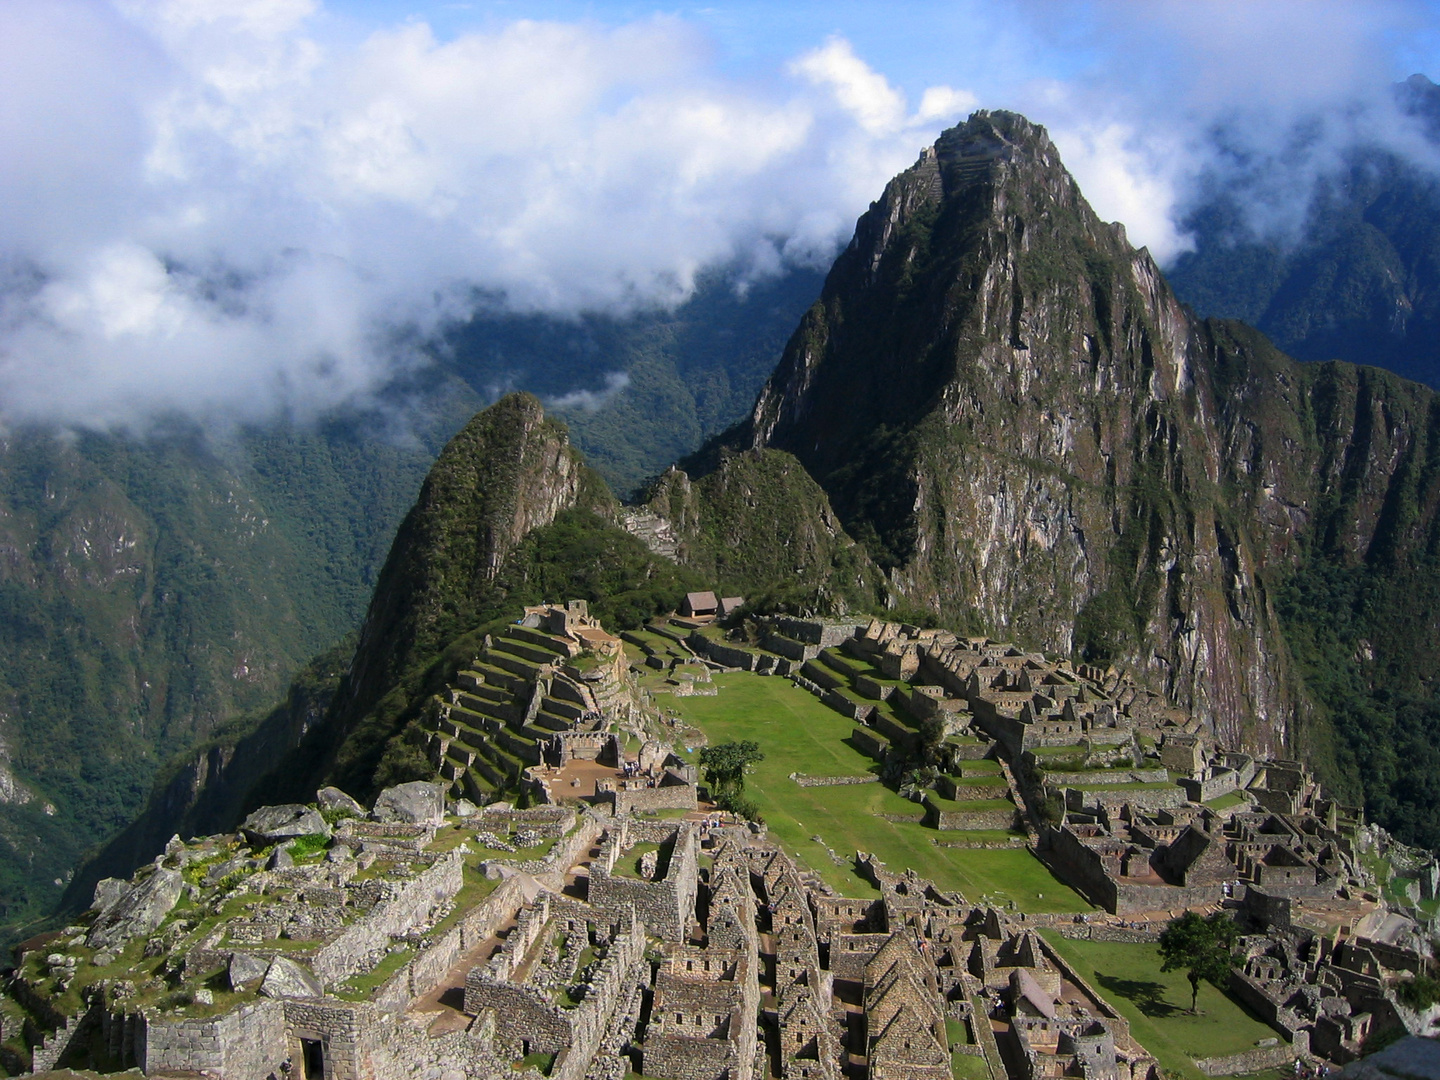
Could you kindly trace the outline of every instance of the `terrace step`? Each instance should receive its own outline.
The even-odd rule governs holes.
[[[551,696],[544,696],[541,706],[542,711],[572,721],[578,720],[583,717],[585,710],[576,703]]]
[[[513,694],[522,693],[530,684],[526,677],[489,662],[484,658],[478,658],[473,662],[471,674],[482,675],[485,682],[500,687]]]
[[[458,706],[472,713],[493,717],[508,725],[514,725],[523,721],[524,709],[511,698],[507,698],[502,701],[484,699],[468,694],[461,694]]]
[[[495,640],[495,649],[524,659],[536,665],[552,664],[560,661],[563,658],[554,651],[507,635]]]
[[[569,657],[575,655],[579,650],[571,642],[537,629],[514,624],[505,630],[502,636],[508,639],[517,639],[546,650],[557,656]]]
[[[535,726],[543,729],[548,732],[559,732],[568,731],[573,725],[572,720],[566,717],[558,716],[542,710],[534,718],[532,722]]]
[[[483,658],[488,666],[498,668],[520,678],[527,685],[531,685],[537,676],[540,665],[497,646],[486,651]]]
[[[855,677],[857,673],[854,666],[838,655],[834,649],[826,649],[821,651],[817,658],[824,665],[848,680]]]

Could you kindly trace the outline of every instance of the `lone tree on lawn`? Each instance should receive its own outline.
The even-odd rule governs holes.
[[[1232,952],[1239,934],[1235,922],[1219,911],[1204,918],[1191,910],[1170,921],[1158,940],[1163,973],[1184,968],[1192,989],[1191,1014],[1197,1013],[1198,987],[1201,980],[1208,980],[1220,986],[1236,962]]]
[[[702,767],[713,798],[717,805],[729,809],[735,809],[743,803],[744,777],[750,766],[765,759],[755,740],[723,743],[702,748],[699,755],[699,762]]]

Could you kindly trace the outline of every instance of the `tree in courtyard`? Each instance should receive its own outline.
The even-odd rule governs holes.
[[[1234,921],[1219,911],[1205,918],[1191,910],[1169,922],[1158,941],[1162,962],[1161,972],[1184,969],[1192,988],[1191,1014],[1197,1013],[1198,987],[1201,980],[1207,980],[1218,985],[1224,981],[1237,960],[1233,953],[1238,936],[1238,929]]]
[[[765,756],[754,740],[745,740],[706,746],[700,750],[699,760],[713,799],[721,807],[743,812],[736,807],[746,805],[743,796],[745,775],[751,766],[763,760]]]

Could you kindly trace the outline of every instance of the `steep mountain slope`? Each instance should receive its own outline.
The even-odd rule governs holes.
[[[379,441],[362,446],[346,431],[242,432],[211,442],[191,430],[140,440],[119,435],[67,438],[27,429],[0,438],[0,798],[0,921],[9,922],[52,902],[83,850],[126,825],[141,807],[157,766],[237,713],[273,703],[302,663],[353,629],[389,535],[420,479],[428,454]]]
[[[842,522],[888,572],[891,593],[958,621],[1051,649],[1129,664],[1210,719],[1226,740],[1268,750],[1294,745],[1325,753],[1328,729],[1293,664],[1276,603],[1277,592],[1313,557],[1349,567],[1428,558],[1436,527],[1436,474],[1430,450],[1434,395],[1397,377],[1340,365],[1299,366],[1243,325],[1196,321],[1180,306],[1149,256],[1092,213],[1042,129],[1014,114],[980,114],[948,133],[870,207],[747,422],[725,439],[727,445],[788,449],[822,483]]]
[[[644,505],[621,508],[532,397],[513,395],[476,417],[441,456],[392,547],[350,668],[321,719],[272,718],[278,744],[234,734],[221,751],[224,798],[213,796],[198,756],[178,784],[152,798],[147,837],[166,812],[204,818],[195,807],[251,804],[336,780],[360,793],[425,768],[413,738],[422,702],[476,649],[488,623],[522,603],[565,595],[615,598],[618,618],[636,620],[697,583],[764,591],[797,606],[865,605],[872,596],[1039,647],[1125,664],[1211,721],[1224,740],[1259,750],[1296,749],[1405,837],[1440,843],[1440,739],[1432,681],[1440,655],[1440,410],[1431,391],[1384,372],[1337,363],[1297,364],[1243,324],[1197,320],[1178,302],[1149,256],[1092,213],[1042,129],[1015,115],[980,113],[942,137],[870,207],[744,423],[650,485]],[[289,747],[265,775],[254,754]]]
[[[1319,182],[1297,235],[1255,236],[1240,208],[1248,193],[1223,188],[1192,213],[1185,226],[1195,239],[1195,249],[1180,256],[1167,274],[1178,295],[1203,315],[1239,318],[1256,325],[1289,354],[1304,360],[1340,359],[1379,366],[1440,388],[1440,188],[1431,166],[1418,165],[1390,151],[1362,147],[1351,150],[1341,168]],[[1419,74],[1396,88],[1402,107],[1422,124],[1435,152],[1440,151],[1440,89]],[[1303,191],[1310,179],[1298,165],[1292,187]]]

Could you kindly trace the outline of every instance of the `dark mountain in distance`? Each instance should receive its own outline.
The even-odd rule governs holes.
[[[705,275],[691,300],[672,311],[648,311],[625,317],[591,313],[572,319],[484,311],[452,333],[439,355],[436,376],[462,382],[482,404],[512,390],[525,390],[546,401],[548,411],[565,421],[576,444],[617,495],[624,496],[745,414],[775,363],[800,314],[816,299],[824,276],[823,271],[800,268],[738,288],[732,273],[717,271]]]
[[[1440,389],[1440,171],[1440,88],[1420,74],[1395,88],[1402,108],[1419,121],[1434,146],[1434,160],[1428,169],[1389,151],[1367,146],[1350,150],[1341,171],[1320,179],[1297,236],[1256,237],[1245,219],[1245,187],[1222,187],[1187,217],[1184,228],[1194,236],[1195,250],[1180,255],[1166,273],[1178,296],[1203,316],[1237,318],[1258,327],[1288,354],[1308,362],[1335,359],[1379,366]],[[1299,173],[1295,186],[1309,182]]]

